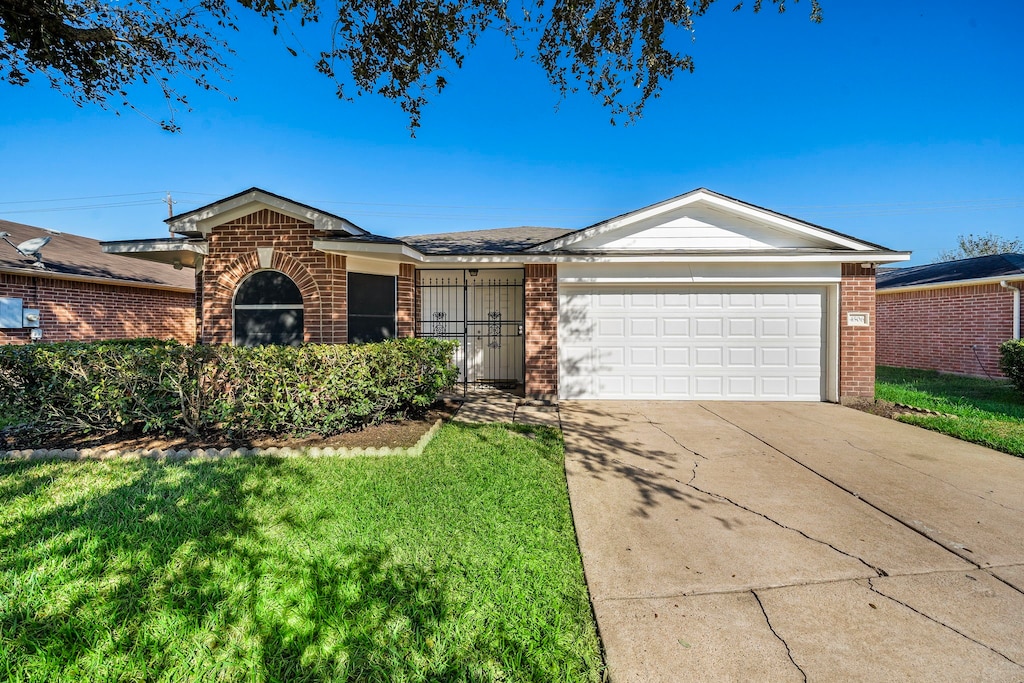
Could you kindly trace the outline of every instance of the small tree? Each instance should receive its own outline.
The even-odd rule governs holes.
[[[957,248],[952,250],[942,250],[935,262],[945,262],[982,256],[1024,251],[1024,242],[1018,238],[1006,238],[989,232],[983,235],[968,234],[957,236]]]

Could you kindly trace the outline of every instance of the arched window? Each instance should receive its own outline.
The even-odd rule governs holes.
[[[273,344],[297,346],[303,342],[303,303],[301,293],[295,282],[282,272],[271,270],[264,270],[255,273],[243,281],[236,290],[234,302],[234,344],[240,346],[251,346]]]

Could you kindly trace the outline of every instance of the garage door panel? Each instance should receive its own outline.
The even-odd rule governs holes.
[[[756,336],[756,322],[754,318],[728,318],[728,334],[729,338],[752,338]]]
[[[634,318],[630,320],[629,328],[632,337],[656,337],[658,326],[656,318]]]
[[[597,377],[597,391],[599,396],[613,398],[619,398],[626,397],[626,377],[623,375],[608,375],[602,374]]]
[[[817,346],[810,346],[806,347],[798,347],[793,349],[792,358],[792,365],[805,368],[816,368],[820,366],[821,349]]]
[[[787,347],[761,346],[759,349],[761,359],[760,366],[764,368],[769,368],[773,367],[780,368],[786,368],[790,363],[790,349]]]
[[[662,347],[662,365],[669,367],[686,367],[690,365],[690,347],[672,347]]]
[[[662,337],[690,337],[690,319],[672,318],[664,318],[662,321]]]
[[[715,399],[720,399],[725,398],[724,393],[724,378],[719,376],[697,376],[694,383],[695,389],[694,398]]]
[[[752,347],[733,347],[728,350],[728,365],[730,368],[741,367],[755,367],[756,363],[756,349]]]
[[[723,349],[720,347],[697,347],[695,350],[695,366],[699,368],[719,368],[723,366]]]
[[[649,287],[586,288],[567,285],[560,292],[560,316],[570,311],[574,319],[559,321],[561,395],[576,398],[702,400],[822,400],[822,381],[824,288],[805,287],[759,292],[747,288]],[[585,311],[584,302],[593,306]]]
[[[788,397],[791,389],[788,377],[780,376],[761,376],[760,381],[761,397],[768,399],[784,399]]]
[[[771,318],[762,318],[760,321],[761,332],[759,337],[766,338],[771,338],[788,339],[790,336],[790,318],[781,318],[773,317]]]
[[[596,331],[597,337],[617,337],[621,338],[626,336],[626,322],[625,318],[619,317],[606,317],[597,319]]]
[[[727,381],[728,391],[730,398],[735,398],[739,399],[746,398],[756,398],[756,388],[757,378],[753,376],[737,376],[735,377],[729,377]]]
[[[648,308],[652,309],[657,308],[658,302],[658,297],[656,293],[634,293],[629,295],[629,308],[634,309]]]
[[[657,367],[657,348],[653,346],[649,347],[634,347],[630,349],[630,365],[633,367]]]
[[[723,336],[724,322],[721,318],[708,318],[702,317],[695,319],[694,332],[694,336],[698,338],[720,338]]]

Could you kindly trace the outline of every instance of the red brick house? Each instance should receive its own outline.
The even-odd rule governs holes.
[[[923,369],[982,377],[1002,377],[998,348],[1002,342],[1020,337],[1020,288],[1024,286],[1024,254],[1001,254],[913,267],[884,270],[878,274],[876,295],[877,319],[877,360],[879,365]]]
[[[577,230],[517,228],[394,238],[376,236],[338,216],[255,188],[167,220],[176,238],[103,243],[105,252],[196,268],[197,338],[204,343],[345,343],[411,335],[458,339],[457,360],[465,382],[521,386],[528,395],[583,399],[732,400],[827,400],[873,395],[875,271],[877,264],[907,260],[907,255],[702,189]]]
[[[135,262],[104,253],[98,241],[83,237],[0,220],[0,233],[6,233],[6,241],[0,241],[0,344],[22,344],[35,338],[44,341],[88,341],[140,337],[173,338],[185,344],[195,340],[195,316],[194,279],[191,271],[177,270],[171,265]],[[28,240],[51,239],[40,251],[41,262],[15,249]],[[38,319],[27,320],[22,311],[39,312]]]

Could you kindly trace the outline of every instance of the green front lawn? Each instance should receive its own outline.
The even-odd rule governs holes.
[[[447,424],[420,458],[247,458],[162,464],[151,461],[0,463],[0,680],[419,681],[598,681],[602,664],[568,503],[560,436],[554,430]]]
[[[912,414],[901,416],[900,420],[1019,456],[1024,456],[1024,400],[1008,382],[957,376],[929,371],[879,366],[876,370],[876,398],[918,408],[936,411],[945,415]]]

